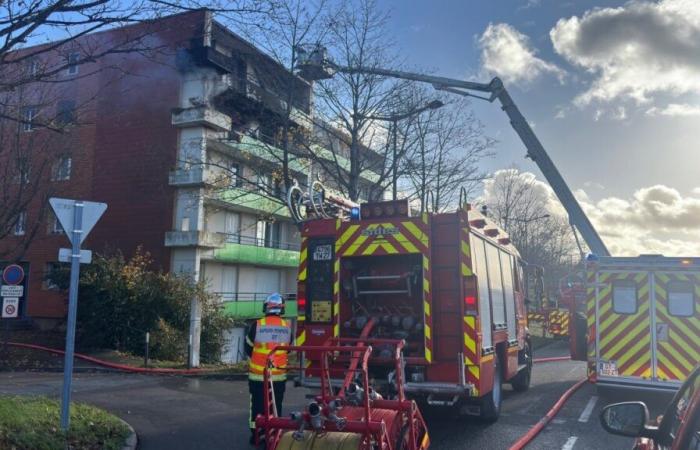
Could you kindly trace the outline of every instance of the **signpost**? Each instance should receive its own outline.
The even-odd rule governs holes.
[[[108,206],[102,203],[56,198],[52,198],[48,201],[72,245],[70,256],[71,268],[70,278],[69,297],[68,319],[66,337],[66,346],[64,368],[64,376],[61,406],[61,427],[64,431],[68,430],[70,423],[70,401],[74,355],[75,333],[77,310],[77,299],[80,263],[83,262],[80,246]]]
[[[14,318],[18,317],[19,301],[19,297],[3,297],[2,308],[2,318]]]

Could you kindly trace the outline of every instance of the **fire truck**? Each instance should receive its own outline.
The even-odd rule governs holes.
[[[510,383],[515,390],[523,391],[529,388],[532,365],[532,354],[527,327],[523,262],[507,235],[486,217],[465,204],[452,213],[427,213],[412,215],[406,200],[367,203],[353,209],[352,217],[308,220],[303,223],[297,299],[299,310],[296,344],[300,346],[319,346],[336,338],[405,339],[402,380],[406,394],[429,405],[460,406],[462,413],[479,415],[486,420],[496,420],[500,414],[503,383]],[[374,346],[370,367],[373,388],[389,396],[395,389],[396,373],[391,363],[392,350]],[[318,387],[319,360],[310,351],[301,384]],[[343,378],[346,364],[339,362],[333,376]]]
[[[700,361],[700,258],[665,257],[660,255],[642,255],[638,257],[599,257],[591,256],[587,257],[584,283],[585,295],[576,296],[571,311],[572,355],[574,359],[588,361],[589,377],[601,387],[623,387],[649,389],[677,389]]]

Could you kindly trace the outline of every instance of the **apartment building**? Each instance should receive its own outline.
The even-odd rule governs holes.
[[[105,202],[109,207],[83,246],[98,252],[117,248],[128,256],[139,246],[150,253],[159,267],[205,280],[210,290],[219,293],[227,311],[243,318],[260,314],[262,299],[271,292],[294,294],[300,241],[298,230],[284,205],[271,198],[278,191],[281,155],[279,129],[288,116],[290,127],[314,133],[311,105],[311,86],[215,20],[209,11],[201,10],[164,18],[155,23],[135,26],[148,28],[148,38],[159,41],[158,53],[149,57],[134,53],[114,54],[75,69],[92,75],[62,74],[65,88],[60,101],[82,104],[83,98],[95,98],[83,114],[85,120],[54,141],[65,149],[51,178],[33,181],[46,184],[49,195]],[[56,263],[58,250],[68,244],[54,218],[41,216],[39,198],[23,216],[22,221],[42,220],[46,221],[21,260],[29,272],[27,293],[22,300],[22,315],[39,324],[50,325],[65,315],[65,298],[44,280],[47,271]],[[320,167],[296,154],[289,161],[290,174],[304,186]],[[85,37],[107,42],[134,28],[112,30]],[[342,165],[347,163],[342,154],[342,137],[339,133],[337,145],[329,145]],[[366,170],[362,183],[366,192],[378,176]],[[48,130],[34,129],[32,133],[48,135]],[[291,301],[288,314],[295,314],[295,304]]]

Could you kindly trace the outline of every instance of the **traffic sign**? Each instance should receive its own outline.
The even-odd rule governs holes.
[[[107,208],[107,204],[103,203],[57,198],[50,198],[49,202],[54,212],[71,243],[73,243],[75,229],[74,228],[75,203],[83,203],[81,234],[80,232],[80,243],[82,243]]]
[[[72,249],[64,248],[59,249],[58,260],[60,262],[71,262]],[[80,250],[80,264],[90,264],[92,260],[92,251],[88,250]]]
[[[19,302],[19,298],[15,297],[7,297],[3,299],[2,312],[2,318],[14,318],[18,317]]]
[[[23,280],[25,275],[24,270],[22,267],[16,264],[9,264],[3,271],[2,278],[5,284],[12,285],[19,285]]]
[[[0,286],[0,297],[22,297],[24,294],[24,286],[6,285]]]

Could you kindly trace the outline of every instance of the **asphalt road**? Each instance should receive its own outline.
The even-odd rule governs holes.
[[[129,422],[137,430],[142,450],[212,449],[247,449],[247,421],[248,395],[246,381],[225,381],[190,378],[101,373],[75,374],[73,400],[94,404],[111,411]],[[570,386],[585,376],[585,363],[565,361],[535,365],[531,390],[525,393],[516,393],[505,387],[502,418],[494,424],[485,424],[473,418],[457,417],[447,410],[429,410],[424,412],[428,422],[433,449],[506,449],[537,422]],[[623,449],[631,447],[632,439],[615,437],[604,432],[597,421],[600,410],[607,402],[623,400],[598,398],[594,385],[585,385],[570,400],[558,415],[527,449]],[[59,373],[0,372],[0,394],[59,395],[62,379]],[[294,389],[289,385],[284,409],[288,411],[306,404],[305,389]],[[565,343],[558,343],[541,349],[534,357],[560,356],[568,353]],[[653,414],[662,413],[663,399],[654,398],[649,405]]]

